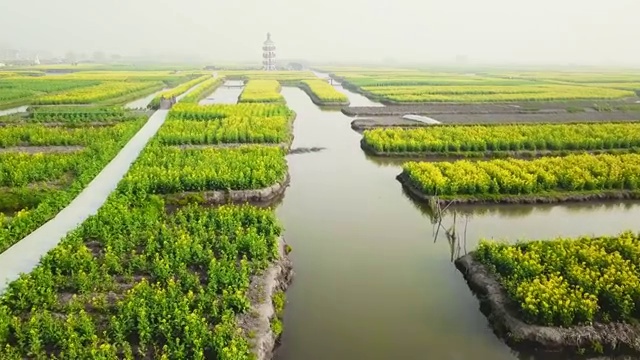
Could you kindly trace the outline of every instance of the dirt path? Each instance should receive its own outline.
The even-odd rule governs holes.
[[[20,152],[32,154],[39,153],[68,153],[77,152],[82,150],[85,148],[82,146],[14,146],[12,147],[0,148],[0,153],[15,152]]]

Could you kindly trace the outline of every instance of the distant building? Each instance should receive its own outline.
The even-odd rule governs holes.
[[[5,64],[0,62],[0,67],[5,67],[6,65]]]
[[[276,58],[275,49],[276,51],[275,43],[271,39],[270,33],[267,33],[267,40],[263,44],[263,70],[268,71],[276,71]]]

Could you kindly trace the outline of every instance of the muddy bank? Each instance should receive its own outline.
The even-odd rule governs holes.
[[[287,151],[290,147],[290,143],[281,143],[277,144],[271,143],[221,143],[219,144],[192,144],[170,145],[166,145],[169,146],[174,147],[182,149],[196,149],[219,148],[235,148],[249,146],[256,146],[258,145],[268,147],[279,147]]]
[[[32,154],[41,153],[69,153],[82,151],[86,147],[80,146],[15,146],[13,147],[0,148],[0,153],[13,152],[19,152]]]
[[[343,106],[347,106],[351,103],[348,100],[340,102],[330,102],[324,101],[317,97],[313,91],[311,90],[309,86],[303,83],[299,83],[298,86],[300,88],[309,96],[313,103],[320,106],[337,107]]]
[[[342,107],[341,112],[348,116],[399,116],[408,114],[427,115],[450,114],[535,114],[544,115],[565,113],[570,114],[582,114],[596,112],[608,113],[623,112],[640,112],[640,108],[636,104],[622,101],[601,103],[594,101],[575,101],[573,102],[534,102],[528,103],[524,102],[518,103],[438,103],[390,105],[383,107]],[[596,109],[606,110],[608,111],[596,111]]]
[[[605,354],[640,356],[640,326],[622,323],[599,324],[574,326],[568,328],[531,325],[521,321],[518,317],[516,305],[510,300],[504,289],[489,270],[485,266],[474,259],[471,253],[455,260],[455,265],[464,276],[473,292],[479,297],[482,311],[487,317],[494,331],[511,346],[518,349],[557,353],[595,355],[603,350]]]
[[[190,203],[194,203],[210,205],[235,204],[241,204],[248,203],[256,205],[264,205],[269,204],[279,199],[284,193],[290,182],[290,177],[288,173],[285,179],[280,182],[268,187],[260,189],[242,190],[201,191],[184,192],[176,194],[165,195],[167,205],[171,207],[176,207],[185,205]]]
[[[640,112],[636,111],[632,112],[615,111],[609,112],[601,112],[591,111],[593,112],[563,113],[546,113],[514,114],[445,114],[437,115],[437,119],[443,123],[460,124],[472,124],[477,123],[484,124],[497,123],[557,123],[602,122],[631,122],[640,120]]]
[[[448,152],[398,152],[378,151],[366,142],[364,138],[360,142],[361,149],[368,155],[380,157],[421,159],[425,160],[434,161],[442,160],[447,161],[462,159],[473,160],[504,158],[511,158],[528,159],[552,156],[566,156],[572,154],[584,154],[586,153],[595,155],[602,154],[620,154],[639,153],[640,149],[635,148],[617,149],[608,149],[588,150],[584,149],[578,150],[529,150],[507,151],[470,151]]]
[[[528,123],[568,123],[625,122],[633,122],[640,121],[640,112],[585,112],[583,113],[557,113],[535,114],[501,114],[497,113],[487,114],[445,114],[435,115],[434,119],[444,124],[495,124]],[[432,125],[405,119],[399,116],[379,116],[373,117],[357,118],[350,123],[353,130],[360,131],[384,127],[423,127]]]
[[[324,147],[299,147],[289,150],[288,154],[292,155],[297,154],[302,154],[313,153],[322,151],[327,149]]]
[[[469,114],[510,113],[514,114],[519,112],[518,108],[509,105],[491,104],[456,104],[439,103],[435,104],[398,105],[390,105],[383,107],[345,107],[341,109],[342,113],[348,116],[400,116],[409,114],[428,115],[458,113]]]
[[[404,119],[400,117],[375,117],[373,118],[361,118],[356,119],[351,122],[351,128],[359,132],[366,130],[378,128],[393,127],[410,128],[415,127],[419,127],[432,126],[428,124],[414,120]]]
[[[245,146],[250,145],[258,145],[268,147],[278,147],[286,151],[289,155],[300,154],[313,153],[322,151],[327,148],[321,147],[305,147],[291,148],[291,143],[282,143],[278,144],[264,143],[235,143],[233,144],[223,144],[201,145],[193,145],[189,144],[179,145],[169,145],[172,147],[176,147],[182,149],[195,149],[218,148],[236,148]]]
[[[279,257],[269,267],[261,273],[252,277],[247,295],[252,307],[246,312],[237,317],[238,324],[251,345],[257,360],[267,360],[272,359],[274,351],[279,341],[280,334],[275,332],[272,327],[272,321],[276,321],[278,316],[276,309],[272,300],[276,293],[286,291],[293,280],[294,273],[291,261],[288,256],[289,248],[285,241],[281,238],[278,245]]]
[[[448,198],[436,197],[424,194],[419,187],[414,184],[406,173],[402,172],[396,178],[411,197],[422,202],[431,203],[436,199],[441,205],[451,204],[455,205],[480,204],[543,204],[569,202],[605,201],[610,200],[636,200],[640,199],[640,191],[620,190],[611,190],[595,192],[559,193],[538,194],[526,195],[494,195],[483,197],[477,197],[467,196],[456,198]]]

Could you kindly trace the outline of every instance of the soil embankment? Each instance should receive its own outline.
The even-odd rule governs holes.
[[[479,297],[481,310],[487,317],[495,333],[504,339],[511,346],[518,349],[529,350],[533,349],[539,352],[565,353],[569,356],[577,354],[588,355],[596,355],[607,354],[640,356],[640,326],[626,323],[616,323],[585,325],[566,327],[552,327],[527,324],[518,318],[516,307],[495,277],[485,266],[474,259],[473,252],[455,260],[455,265],[465,278],[473,292]]]
[[[247,295],[251,304],[251,308],[243,314],[237,317],[237,322],[247,336],[252,347],[257,360],[270,360],[278,343],[280,335],[274,332],[271,325],[273,319],[278,316],[272,300],[273,297],[277,292],[286,290],[292,282],[294,274],[291,261],[288,256],[285,241],[281,238],[279,244],[279,257],[262,273],[252,277]]]
[[[433,116],[435,120],[439,121],[444,124],[498,124],[521,123],[574,123],[597,122],[629,122],[640,121],[640,112],[597,112],[569,113],[568,112],[554,113],[498,113],[476,114],[441,114]],[[432,126],[432,125],[406,119],[403,119],[401,116],[385,115],[383,116],[369,116],[361,118],[357,118],[350,123],[353,130],[360,131],[383,127],[401,127],[406,128]]]
[[[14,146],[12,147],[0,148],[0,153],[11,152],[17,152],[33,154],[38,153],[70,153],[82,151],[85,148],[82,146]]]
[[[405,151],[401,152],[379,151],[374,148],[369,144],[363,138],[360,143],[362,150],[369,155],[373,156],[403,159],[427,159],[433,161],[448,161],[460,159],[475,160],[503,158],[507,158],[530,159],[551,156],[565,156],[573,154],[583,154],[587,153],[596,155],[601,154],[620,154],[639,153],[640,149],[634,148],[619,149],[577,150],[525,150],[503,151],[459,151],[437,152],[425,152]]]
[[[446,198],[438,197],[437,200],[441,205],[451,204],[455,205],[476,204],[546,204],[551,203],[574,202],[600,201],[615,200],[626,200],[631,199],[636,200],[640,199],[640,191],[620,190],[605,190],[607,191],[564,193],[554,193],[522,195],[494,195],[483,197],[466,196],[458,198]],[[429,203],[433,201],[433,196],[424,194],[411,180],[406,172],[402,172],[396,178],[411,197],[419,201]]]
[[[260,189],[240,190],[236,190],[196,191],[185,192],[174,194],[166,195],[167,203],[170,207],[184,205],[188,203],[195,202],[200,204],[215,205],[227,204],[231,203],[236,204],[241,204],[248,203],[258,205],[263,205],[271,203],[280,198],[281,198],[290,182],[290,177],[288,173],[284,180],[265,188]]]

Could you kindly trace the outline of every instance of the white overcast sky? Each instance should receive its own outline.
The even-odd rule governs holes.
[[[321,61],[379,61],[386,58],[410,62],[434,62],[451,61],[458,55],[467,55],[470,61],[531,63],[640,64],[640,0],[405,0],[78,0],[0,0],[0,46],[54,51],[60,53],[68,51],[87,52],[101,51],[126,55],[165,53],[203,56],[213,60],[261,60],[260,47],[267,31],[271,32],[281,57]]]

